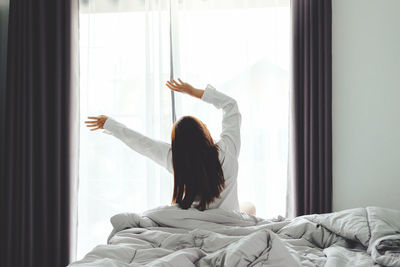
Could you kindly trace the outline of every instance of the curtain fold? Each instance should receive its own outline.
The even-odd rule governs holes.
[[[330,0],[292,0],[292,90],[291,94],[292,108],[292,127],[291,131],[292,135],[291,168],[288,194],[289,198],[288,205],[289,216],[297,216],[305,214],[330,212],[332,203],[332,100],[332,60],[331,51],[332,5]]]
[[[70,248],[73,244],[74,230],[72,221],[74,217],[73,193],[76,185],[75,181],[76,159],[71,159],[77,155],[77,110],[75,106],[78,77],[77,55],[78,11],[78,1],[34,0],[28,1],[14,0],[10,2],[9,17],[8,42],[7,85],[5,95],[5,127],[4,132],[5,144],[1,152],[6,160],[2,176],[2,197],[4,205],[1,214],[2,230],[0,266],[66,266],[73,255]]]

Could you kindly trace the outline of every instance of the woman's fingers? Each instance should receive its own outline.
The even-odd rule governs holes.
[[[89,130],[91,131],[95,131],[103,128],[105,122],[108,118],[107,116],[101,115],[96,117],[94,116],[89,116],[88,119],[90,120],[85,121],[87,128],[93,128]]]
[[[185,84],[178,82],[174,80],[172,81],[174,81],[174,85],[178,88],[182,90],[183,89],[185,88]]]
[[[172,81],[166,81],[167,88],[168,87],[172,90],[179,92],[188,92],[189,88],[190,89],[188,84],[184,83],[179,77],[177,82],[175,79],[170,80]]]
[[[166,83],[167,87],[168,87],[172,90],[176,91],[180,91],[178,86],[175,85],[168,81],[167,80],[167,85]]]
[[[176,81],[174,80],[170,81],[168,81],[169,84],[175,87],[179,86],[178,85]]]
[[[175,86],[173,86],[169,83],[167,81],[166,85],[169,89],[173,90],[177,90],[173,87]]]
[[[87,118],[91,119],[86,121],[85,120],[85,124],[88,126],[86,127],[90,127],[97,126],[99,122],[99,118],[97,117],[91,117],[93,116]]]
[[[174,79],[172,80],[175,86],[180,87],[181,87],[185,84],[182,83],[182,81],[180,81],[179,77],[178,79],[180,82],[178,82],[175,80]]]

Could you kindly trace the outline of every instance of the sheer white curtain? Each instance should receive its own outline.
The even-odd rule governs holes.
[[[204,87],[207,83],[211,83],[218,89],[235,98],[238,102],[242,115],[242,126],[241,130],[242,146],[239,162],[238,191],[240,201],[250,201],[256,205],[257,215],[263,217],[270,217],[278,215],[285,215],[288,153],[288,133],[290,41],[290,1],[228,1],[181,0],[175,2],[173,41],[176,56],[174,61],[176,75],[200,87]],[[188,97],[177,95],[177,116],[189,114],[198,117],[208,125],[213,136],[217,139],[220,132],[221,113],[212,107]]]
[[[80,24],[81,109],[80,174],[78,208],[78,258],[80,258],[97,244],[105,243],[107,234],[112,229],[109,218],[117,213],[133,211],[138,212],[163,204],[169,204],[172,196],[172,182],[171,175],[154,163],[137,154],[114,137],[100,132],[91,132],[82,124],[87,116],[103,114],[111,116],[140,132],[157,139],[169,140],[171,128],[171,110],[170,91],[163,85],[169,78],[170,69],[169,28],[169,6],[167,1],[130,1],[89,0],[81,1]]]
[[[289,0],[139,0],[81,0],[80,30],[81,84],[81,121],[85,121],[86,116],[102,114],[108,115],[153,138],[169,141],[171,128],[171,105],[170,92],[164,85],[170,74],[170,12],[172,31],[172,52],[174,75],[200,88],[209,83],[237,99],[242,115],[242,148],[239,160],[239,201],[251,201],[256,205],[258,216],[267,217],[285,214],[287,160],[289,92],[289,27],[290,23]],[[82,122],[80,148],[80,169],[78,229],[78,259],[99,243],[105,243],[107,234],[112,229],[108,218],[119,212],[140,212],[156,206],[169,204],[172,196],[172,176],[152,162],[140,156],[113,137],[96,132],[89,132]],[[220,132],[221,113],[213,107],[187,96],[176,95],[177,116],[194,115],[205,122],[216,140]]]

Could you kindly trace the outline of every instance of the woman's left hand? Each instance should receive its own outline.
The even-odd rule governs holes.
[[[185,82],[183,82],[179,77],[177,82],[173,79],[172,81],[167,81],[166,86],[172,90],[178,92],[186,93],[194,97],[201,98],[204,92],[204,90],[197,89],[195,88],[191,85]]]

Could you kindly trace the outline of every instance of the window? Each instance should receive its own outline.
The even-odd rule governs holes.
[[[158,0],[81,0],[80,29],[81,85],[81,122],[89,115],[106,114],[153,138],[169,141],[172,122],[170,90],[163,84],[170,78],[172,58],[174,75],[200,88],[209,83],[237,100],[242,114],[242,144],[238,182],[239,201],[251,201],[256,205],[258,217],[270,217],[285,213],[288,131],[289,87],[289,46],[290,16],[289,1],[179,0],[164,1]],[[105,134],[91,132],[81,123],[80,161],[78,247],[79,258],[99,243],[105,243],[106,233],[111,231],[110,217],[121,212],[139,212],[161,205],[167,205],[171,202],[173,177],[154,163],[131,150],[118,140]],[[178,118],[183,115],[195,115],[207,124],[214,138],[218,139],[222,114],[212,106],[184,95],[175,94],[175,106]]]

